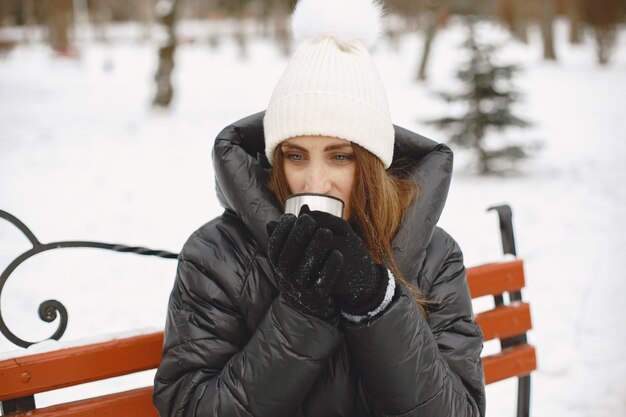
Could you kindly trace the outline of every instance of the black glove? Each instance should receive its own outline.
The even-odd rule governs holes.
[[[337,279],[331,291],[332,294],[337,296],[340,309],[345,312],[352,315],[364,315],[374,310],[383,303],[387,287],[388,279],[387,270],[384,266],[375,263],[364,243],[345,220],[339,217],[320,211],[309,211],[306,205],[300,214],[307,213],[315,219],[318,227],[331,230],[333,234],[332,248],[340,252],[343,256],[343,266]]]
[[[331,245],[333,234],[330,230],[318,227],[313,217],[307,214],[302,214],[297,218],[291,214],[282,215],[279,222],[270,222],[267,226],[267,230],[270,237],[268,248],[269,259],[276,273],[280,293],[287,303],[296,309],[310,315],[329,321],[337,315],[338,311],[334,298],[330,294],[331,289],[335,283],[342,265],[342,255],[338,251],[332,250]]]

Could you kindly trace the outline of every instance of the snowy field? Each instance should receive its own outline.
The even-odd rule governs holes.
[[[178,252],[191,231],[222,212],[215,196],[210,155],[213,138],[228,123],[265,108],[272,89],[287,61],[275,45],[263,40],[251,41],[248,59],[242,60],[233,40],[225,38],[217,48],[208,48],[201,25],[188,23],[183,26],[190,36],[203,33],[200,42],[185,44],[179,48],[175,75],[176,97],[170,113],[150,109],[157,52],[155,42],[139,42],[139,29],[125,26],[112,29],[110,43],[81,42],[79,60],[55,59],[45,45],[35,42],[21,46],[0,61],[0,208],[19,216],[43,243],[64,240],[89,240],[147,246]],[[495,215],[484,210],[493,203],[508,202],[513,206],[518,253],[526,261],[527,285],[524,296],[531,304],[534,326],[528,337],[538,350],[538,371],[533,374],[532,416],[604,417],[626,415],[626,273],[626,186],[626,32],[621,31],[612,63],[604,69],[596,64],[590,38],[582,47],[566,44],[567,26],[561,21],[557,27],[557,64],[542,61],[538,32],[532,32],[529,45],[509,41],[501,52],[502,61],[520,63],[525,69],[516,82],[525,98],[516,108],[517,114],[534,122],[532,129],[507,133],[510,138],[544,143],[536,157],[520,166],[520,173],[504,177],[475,177],[467,168],[468,153],[458,149],[455,174],[446,208],[440,223],[460,242],[468,266],[499,258],[501,248]],[[160,329],[164,325],[167,298],[174,278],[175,262],[89,249],[66,249],[46,252],[22,264],[2,289],[1,312],[9,328],[24,340],[35,341],[47,338],[57,326],[39,321],[36,311],[41,301],[59,299],[69,310],[69,325],[63,341],[106,338],[111,333]],[[464,56],[457,50],[466,33],[453,21],[435,41],[427,85],[412,82],[422,44],[419,35],[404,36],[395,47],[381,42],[374,56],[387,86],[395,123],[443,142],[446,136],[425,125],[424,120],[442,115],[446,106],[434,96],[434,91],[454,89],[455,64]],[[108,382],[36,396],[42,406],[73,396],[151,384],[153,371]],[[489,416],[514,416],[515,382],[509,381],[487,387]],[[11,225],[0,220],[0,271],[29,246],[28,241]],[[480,35],[503,42],[510,36],[497,26],[481,25]],[[0,357],[10,357],[15,347],[0,336]]]

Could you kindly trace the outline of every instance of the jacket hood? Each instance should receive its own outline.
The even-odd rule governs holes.
[[[261,247],[266,248],[269,239],[266,230],[266,224],[270,221],[278,219],[282,213],[278,201],[267,185],[271,167],[265,155],[263,120],[264,111],[240,120],[224,128],[217,137],[213,149],[213,162],[216,181],[216,191],[220,202],[226,209],[234,212],[248,228]],[[452,152],[446,145],[440,144],[401,127],[394,126],[395,134],[394,157],[391,170],[401,158],[403,169],[416,181],[420,188],[418,198],[411,204],[406,213],[401,227],[393,242],[394,256],[402,273],[419,270],[434,230],[445,204],[451,178],[453,158]]]

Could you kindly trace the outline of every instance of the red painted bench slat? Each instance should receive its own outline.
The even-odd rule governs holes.
[[[163,339],[163,331],[150,334],[137,336],[54,351],[0,361],[0,401],[21,397],[60,388],[156,368],[160,364]]]
[[[472,298],[476,298],[488,295],[498,295],[507,292],[520,291],[525,285],[523,265],[523,260],[515,260],[511,261],[481,265],[467,269],[467,276],[468,284]]]
[[[153,389],[152,387],[147,387],[134,390],[57,405],[28,412],[15,414],[15,416],[50,417],[158,417],[157,411],[152,404],[151,400]]]
[[[485,383],[488,384],[503,380],[512,377],[524,376],[529,374],[537,368],[535,348],[527,344],[517,346],[505,349],[500,353],[488,356],[483,358],[483,363],[485,378]]]
[[[530,309],[528,303],[518,302],[513,304],[504,306],[497,307],[489,311],[477,314],[475,318],[482,330],[485,341],[496,339],[504,339],[523,334],[532,328]]]

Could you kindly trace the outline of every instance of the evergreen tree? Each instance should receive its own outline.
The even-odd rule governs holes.
[[[450,144],[471,149],[476,155],[480,173],[485,174],[495,171],[494,162],[504,160],[515,161],[529,156],[526,147],[518,145],[504,145],[498,148],[489,147],[485,142],[488,133],[494,130],[500,132],[513,126],[526,127],[530,124],[512,114],[511,106],[521,95],[512,87],[512,78],[519,69],[516,65],[496,65],[492,58],[497,47],[480,43],[476,39],[472,25],[470,24],[468,37],[462,46],[471,53],[468,62],[463,63],[457,73],[457,77],[464,85],[463,90],[457,93],[440,93],[438,95],[450,103],[455,102],[465,103],[467,109],[465,114],[458,117],[448,116],[426,122],[450,133]]]

